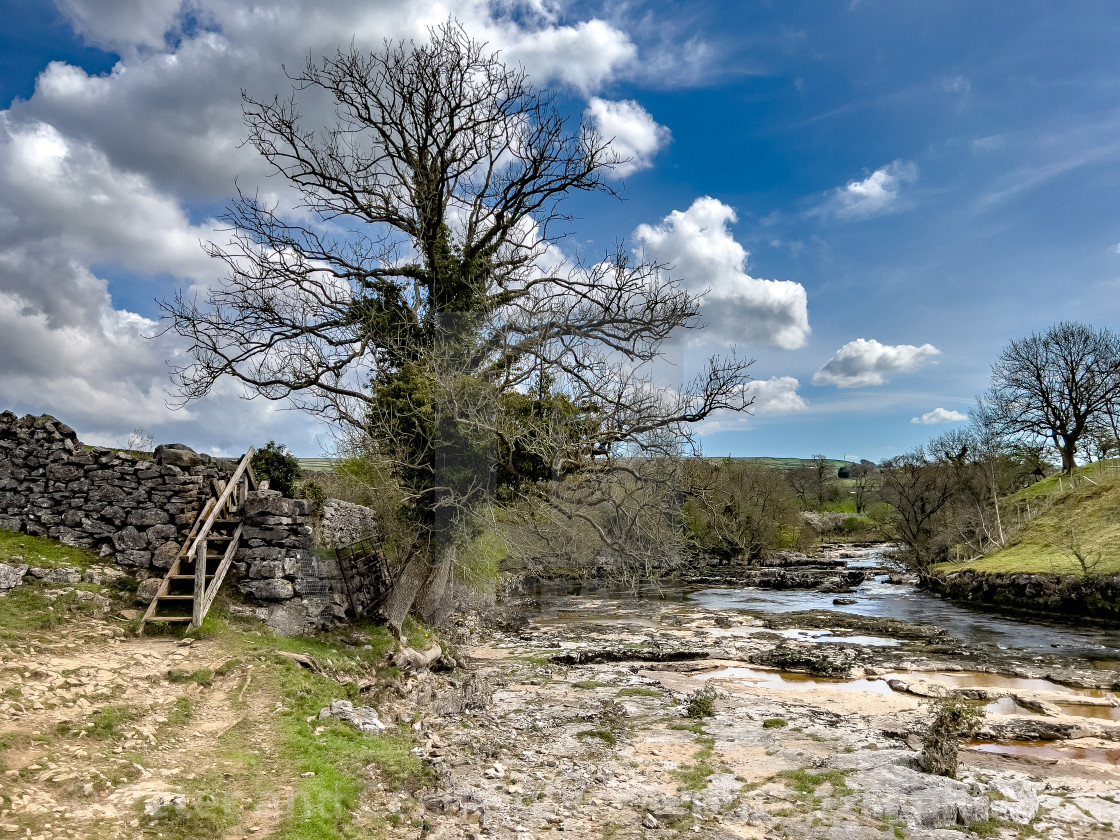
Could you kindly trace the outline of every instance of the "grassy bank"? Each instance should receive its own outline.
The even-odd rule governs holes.
[[[1120,461],[1113,460],[1089,465],[1078,469],[1073,476],[1054,475],[1002,500],[1001,511],[1005,529],[1013,534],[1006,547],[973,562],[940,564],[932,569],[935,575],[967,570],[988,574],[1044,574],[1086,578],[1120,573]]]

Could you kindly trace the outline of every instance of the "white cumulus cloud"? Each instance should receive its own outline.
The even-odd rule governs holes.
[[[652,157],[672,139],[669,129],[657,123],[641,105],[631,100],[613,101],[593,97],[586,112],[589,122],[604,139],[610,141],[613,148],[621,157],[629,160],[614,169],[613,176],[624,177],[652,166]]]
[[[966,414],[953,410],[938,407],[918,417],[912,418],[910,422],[916,424],[930,425],[959,422],[964,421],[968,419]]]
[[[814,376],[812,381],[814,385],[831,385],[846,388],[883,385],[894,375],[912,371],[928,363],[942,352],[929,343],[920,346],[906,345],[884,345],[877,341],[859,338],[842,346]]]
[[[836,190],[831,200],[831,208],[837,217],[849,220],[858,220],[893,212],[901,207],[901,185],[917,180],[918,172],[915,163],[896,160],[890,164],[875,171],[862,180],[850,182],[843,187]]]
[[[674,210],[657,225],[642,224],[635,231],[635,238],[644,245],[646,256],[671,265],[673,276],[680,277],[687,287],[696,291],[709,290],[702,302],[701,313],[708,325],[704,337],[730,343],[755,342],[790,350],[804,346],[810,333],[806,291],[798,282],[756,279],[745,272],[749,253],[732,236],[729,228],[737,219],[734,209],[712,197],[700,197],[685,211]]]
[[[220,449],[273,438],[291,443],[298,452],[313,454],[313,423],[273,402],[240,400],[231,385],[179,412],[166,408],[170,384],[165,360],[181,358],[183,346],[172,336],[149,338],[158,328],[153,300],[207,285],[224,271],[204,254],[200,242],[226,238],[208,209],[228,204],[237,177],[241,188],[270,204],[289,205],[283,185],[244,141],[241,90],[262,99],[291,89],[284,72],[353,42],[359,50],[380,49],[385,39],[426,39],[429,29],[453,17],[512,66],[522,65],[538,87],[563,86],[589,97],[622,73],[639,72],[638,48],[624,30],[601,18],[560,20],[561,6],[548,0],[383,0],[365,4],[350,0],[269,0],[57,0],[61,10],[81,39],[121,56],[111,72],[97,76],[61,61],[47,64],[37,78],[34,94],[0,111],[0,409],[53,413],[99,442],[119,442],[135,425],[143,425],[164,441],[196,435],[184,442]],[[637,115],[616,109],[617,135],[644,161],[657,150],[642,135]],[[330,109],[310,100],[304,111],[311,126],[330,117]],[[659,143],[668,139],[649,118]]]
[[[809,409],[809,403],[797,392],[799,381],[790,375],[753,381],[746,386],[747,392],[754,400],[750,409],[753,415],[780,415],[800,412]]]

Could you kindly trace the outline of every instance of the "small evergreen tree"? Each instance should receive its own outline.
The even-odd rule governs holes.
[[[286,497],[292,497],[294,484],[301,476],[302,472],[298,460],[282,445],[270,440],[267,445],[256,452],[251,461],[252,468],[258,480],[268,480],[270,489],[276,490]]]

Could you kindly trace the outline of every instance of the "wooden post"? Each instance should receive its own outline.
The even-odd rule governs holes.
[[[200,628],[204,615],[204,608],[207,565],[207,540],[204,536],[198,543],[195,560],[196,567],[195,574],[195,586],[192,617],[191,628]]]

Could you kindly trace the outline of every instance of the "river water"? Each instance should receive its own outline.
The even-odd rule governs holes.
[[[641,602],[676,601],[717,610],[747,610],[776,613],[815,610],[829,610],[871,617],[891,618],[943,627],[953,638],[972,644],[990,644],[1004,650],[1033,654],[1062,655],[1084,660],[1104,668],[1120,668],[1120,629],[1046,621],[1037,621],[967,608],[941,599],[910,584],[887,584],[885,575],[875,575],[843,597],[855,598],[856,604],[833,605],[835,594],[800,590],[772,590],[747,587],[705,587],[661,584],[634,592],[597,584],[551,585],[542,590],[542,618],[554,618],[565,612],[579,612],[589,618],[640,612]],[[854,568],[879,566],[885,548],[862,549],[848,564]]]

